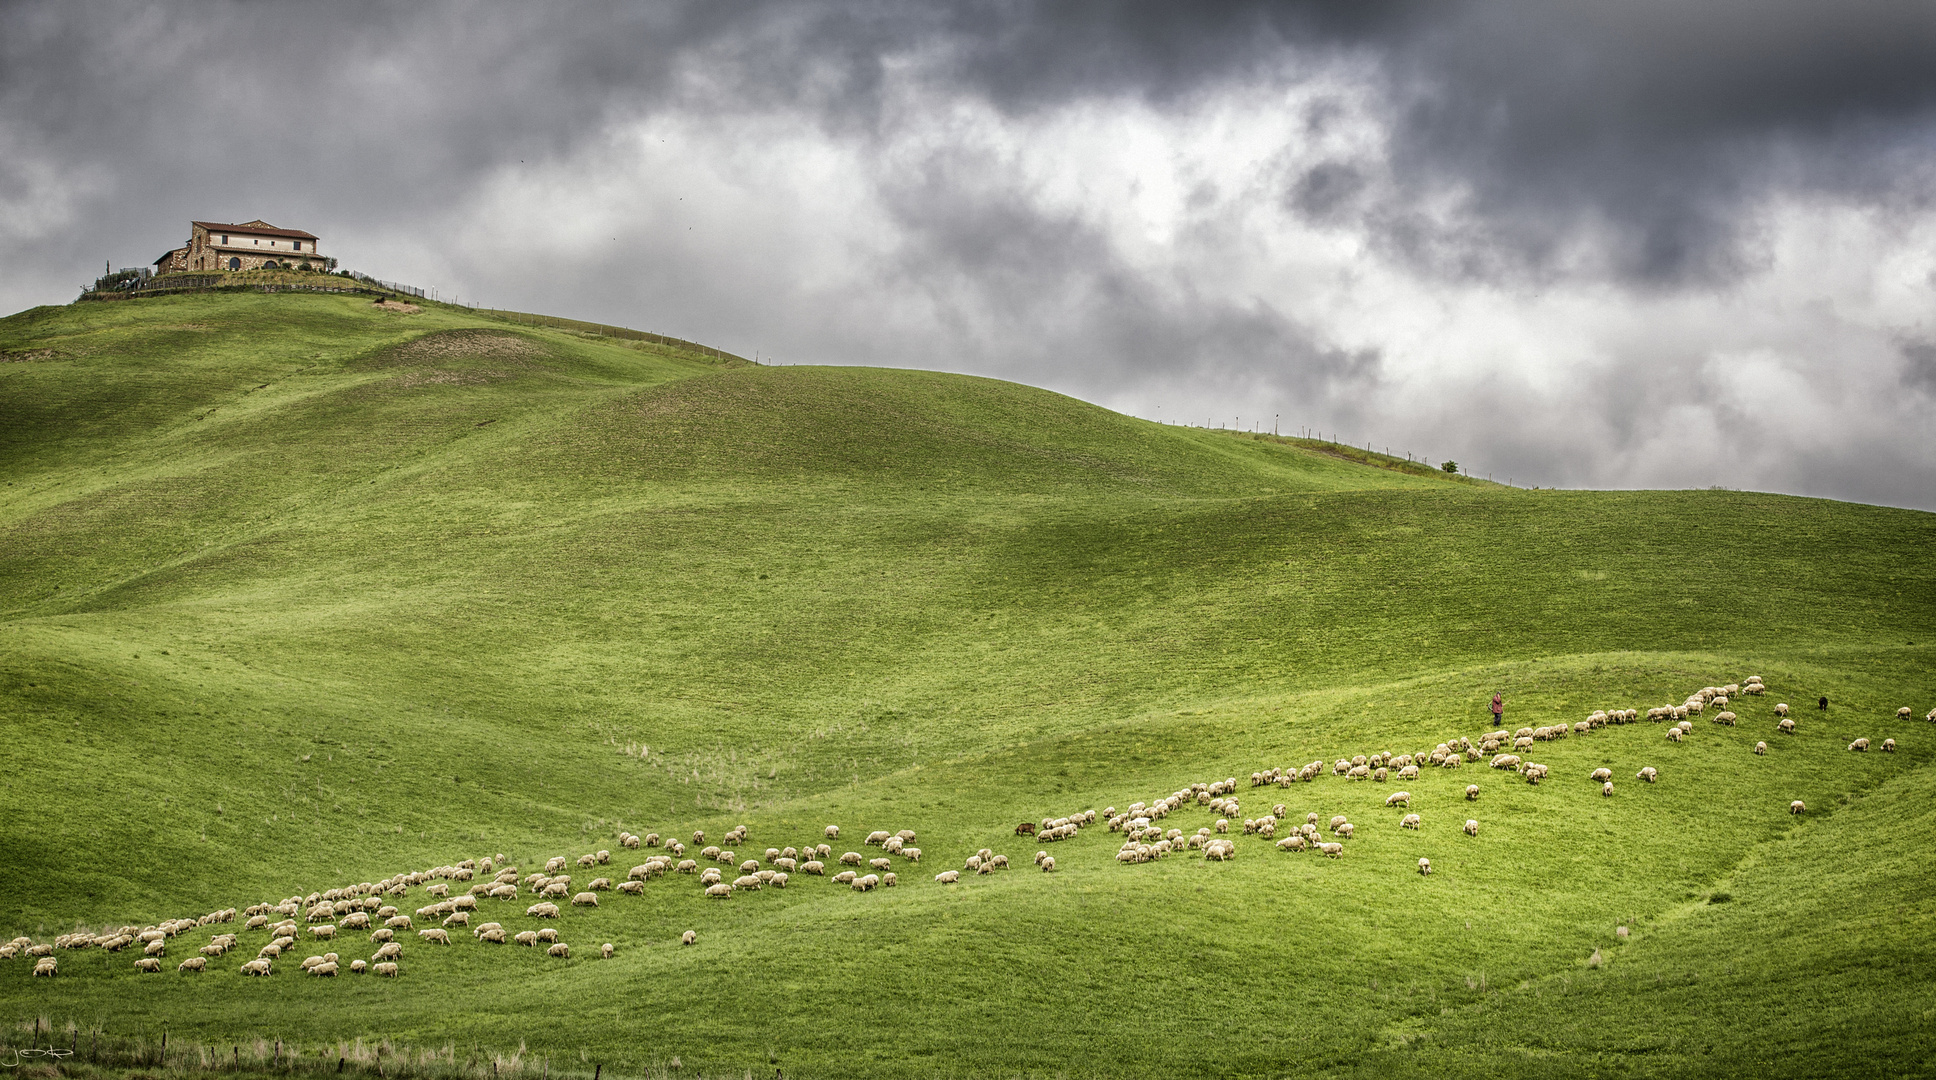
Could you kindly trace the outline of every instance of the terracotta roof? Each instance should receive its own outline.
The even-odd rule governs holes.
[[[319,239],[313,234],[299,230],[281,229],[258,220],[254,222],[239,224],[232,224],[201,221],[191,221],[192,225],[201,227],[211,232],[259,236],[267,236],[314,240]]]

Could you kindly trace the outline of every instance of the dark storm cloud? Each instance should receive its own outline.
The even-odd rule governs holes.
[[[101,262],[143,263],[180,241],[188,217],[263,218],[320,232],[357,267],[515,306],[630,323],[795,360],[932,366],[1017,378],[1147,414],[1284,414],[1381,444],[1396,438],[1554,482],[1750,484],[1933,505],[1936,460],[1900,448],[1905,403],[1930,400],[1928,287],[1859,280],[1865,260],[1913,275],[1901,238],[1928,234],[1936,201],[1936,22],[1925,3],[1706,2],[1108,3],[1045,1],[939,5],[843,2],[525,5],[472,3],[15,3],[0,13],[0,301],[62,302]],[[1834,296],[1807,276],[1842,259]],[[1795,422],[1778,438],[1770,409]]]

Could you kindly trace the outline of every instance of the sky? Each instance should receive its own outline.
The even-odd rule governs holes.
[[[187,240],[188,220],[266,221],[315,233],[342,265],[468,302],[646,328],[781,364],[866,364],[963,372],[1030,383],[1151,420],[1321,434],[1530,486],[1763,490],[1936,510],[1936,7],[1917,2],[1761,0],[1294,2],[689,3],[22,2],[0,2],[0,310],[69,302],[105,265],[140,266]]]

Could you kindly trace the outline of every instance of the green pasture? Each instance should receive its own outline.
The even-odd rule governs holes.
[[[740,859],[843,829],[838,854],[873,829],[915,829],[924,859],[867,895],[812,877],[718,902],[678,874],[556,920],[571,959],[513,946],[406,943],[399,979],[239,976],[261,933],[196,977],[172,970],[214,930],[175,938],[162,975],[136,973],[133,952],[63,951],[55,979],[0,960],[0,1023],[172,1039],[200,1053],[276,1040],[316,1062],[360,1041],[444,1052],[447,1068],[696,1076],[1895,1076],[1931,1073],[1936,1044],[1936,723],[1936,515],[1746,492],[1521,491],[1292,440],[1149,424],[1027,386],[913,370],[754,366],[432,304],[404,315],[351,295],[191,295],[33,309],[0,324],[0,937],[156,922],[502,853],[528,873],[550,856],[613,850],[612,877],[641,859],[616,834],[751,828]],[[1406,781],[1250,787],[1252,771],[1479,735],[1500,690],[1509,727],[1576,721],[1595,708],[1649,708],[1752,674],[1770,687],[1675,746],[1645,720],[1537,745],[1544,785],[1475,764]],[[1243,813],[1347,814],[1359,830],[1336,861],[1238,835],[1236,859],[1119,865],[1106,827],[1046,846],[1012,834],[1016,822],[1128,804],[1234,776]],[[986,846],[1016,868],[943,887],[932,876]],[[1403,786],[1424,821],[1414,833],[1382,801]],[[479,914],[522,930],[528,895]],[[1193,832],[1215,816],[1193,806],[1161,823]],[[1775,703],[1793,705],[1797,734],[1775,734]],[[308,952],[369,953],[360,934]],[[1849,753],[1858,735],[1899,750]],[[1587,774],[1613,769],[1611,799]]]

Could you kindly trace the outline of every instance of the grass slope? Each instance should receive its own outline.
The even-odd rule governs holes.
[[[1929,708],[1936,517],[1913,512],[1734,492],[1527,492],[1351,461],[1284,441],[1151,425],[1024,386],[914,371],[724,366],[695,353],[514,324],[435,304],[403,316],[346,296],[201,295],[30,311],[0,322],[0,711],[13,767],[0,785],[0,929],[35,935],[247,904],[502,850],[524,866],[613,844],[618,828],[679,834],[749,823],[753,851],[817,840],[820,827],[916,829],[928,858],[896,888],[861,896],[818,879],[713,903],[681,876],[562,919],[571,961],[476,945],[408,946],[400,981],[262,979],[136,976],[127,954],[65,953],[55,981],[0,961],[0,1002],[13,1011],[218,1041],[273,1033],[309,1045],[366,1036],[539,1052],[628,1070],[785,1068],[790,1075],[1404,1072],[1899,1075],[1925,1050],[1931,997],[1926,811],[1932,726],[1892,715]],[[1645,723],[1540,746],[1555,780],[1536,789],[1476,766],[1409,783],[1426,828],[1400,832],[1377,784],[1239,790],[1246,812],[1347,813],[1361,828],[1342,861],[1282,854],[1244,838],[1236,861],[1117,866],[1104,829],[1055,846],[1056,875],[1021,869],[943,889],[928,878],[984,845],[1028,863],[1014,821],[1151,799],[1189,783],[1373,750],[1412,751],[1490,726],[1484,697],[1503,689],[1514,726],[1577,719],[1592,708],[1662,704],[1755,671],[1774,689],[1676,747]],[[1824,694],[1836,705],[1776,739],[1771,705]],[[1900,740],[1899,754],[1847,754],[1855,735]],[[1583,778],[1602,763],[1616,771],[1613,800]],[[1647,763],[1666,776],[1652,788],[1625,779]],[[1165,822],[1192,831],[1212,816],[1191,809]]]

